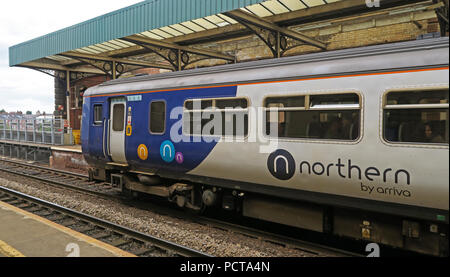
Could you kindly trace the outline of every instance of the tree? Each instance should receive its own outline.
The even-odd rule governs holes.
[[[27,110],[26,115],[32,115],[32,111],[28,111]]]

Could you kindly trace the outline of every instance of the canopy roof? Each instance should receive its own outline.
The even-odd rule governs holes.
[[[194,43],[216,40],[247,30],[252,26],[268,30],[319,48],[326,50],[326,44],[289,29],[286,27],[295,23],[309,22],[329,17],[336,17],[357,12],[368,11],[365,0],[148,0],[32,40],[10,47],[9,52],[10,66],[21,66],[41,69],[103,74],[124,65],[180,70],[184,53],[194,54],[209,58],[222,59],[232,63],[236,59],[231,53],[222,53],[190,47]],[[134,57],[139,54],[152,52],[164,57],[168,61],[160,64],[140,60]],[[387,8],[397,5],[421,1],[383,0],[382,7]],[[103,67],[88,61],[104,62]],[[170,49],[163,56],[160,49]]]

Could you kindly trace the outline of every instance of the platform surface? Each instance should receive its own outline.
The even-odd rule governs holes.
[[[82,153],[82,149],[81,145],[74,145],[72,146],[53,146],[50,148],[54,151],[63,151],[67,152]]]
[[[16,141],[0,140],[0,143],[25,146],[36,147],[37,147],[50,149],[56,151],[61,151],[78,153],[82,153],[82,149],[81,145],[59,145],[39,144],[33,143],[20,141]]]
[[[17,208],[6,203],[0,201],[0,257],[66,257],[70,256],[81,257],[133,257],[134,255],[102,242],[40,217]]]

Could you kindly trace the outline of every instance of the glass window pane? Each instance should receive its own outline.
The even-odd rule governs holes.
[[[270,108],[276,107],[281,108],[297,107],[301,108],[305,107],[305,96],[297,96],[293,97],[275,97],[267,98],[265,101],[265,107]]]
[[[124,104],[115,104],[113,107],[113,130],[116,131],[123,131],[124,129],[124,124],[125,118],[124,120],[125,114],[125,108]]]
[[[185,109],[189,110],[193,110],[193,101],[191,100],[189,100],[185,102]]]
[[[248,103],[247,99],[226,99],[224,100],[216,100],[216,106],[218,109],[235,108],[246,108],[248,107]]]
[[[449,89],[443,89],[441,90],[429,90],[409,91],[405,91],[391,92],[387,95],[387,99],[386,104],[389,105],[402,105],[425,104],[449,104]]]
[[[270,136],[277,136],[280,138],[298,138],[321,139],[355,141],[360,135],[360,111],[313,111],[295,111],[283,112],[283,117],[278,117],[285,121],[274,122],[266,121],[266,134]],[[265,116],[269,117],[269,111]],[[274,132],[276,128],[278,128],[278,132]]]
[[[102,105],[94,105],[94,124],[96,124],[98,125],[103,123],[102,117],[103,117],[102,109]]]
[[[384,136],[387,141],[394,142],[423,143],[438,144],[449,144],[449,127],[448,109],[405,109],[403,110],[385,110],[384,115]]]
[[[185,103],[186,110],[183,115],[183,130],[184,134],[209,136],[213,135],[220,136],[226,136],[243,137],[248,134],[248,111],[234,111],[232,110],[225,112],[210,110],[215,100],[216,107],[220,109],[233,108],[248,108],[248,101],[244,98],[236,98],[234,99],[199,100],[201,99],[190,100]],[[189,112],[196,109],[195,105],[199,105],[201,101],[202,111],[194,112]],[[212,126],[215,122],[222,125],[220,126]]]
[[[311,104],[312,107],[322,105],[342,105],[355,104],[359,104],[359,96],[356,94],[346,93],[348,94],[344,94],[322,95],[314,95],[310,96],[310,100]]]
[[[166,109],[166,105],[165,102],[160,101],[158,102],[152,102],[150,106],[150,132],[153,133],[160,134],[165,132]]]

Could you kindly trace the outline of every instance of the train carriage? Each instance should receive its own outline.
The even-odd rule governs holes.
[[[448,37],[303,55],[292,57],[114,80],[89,89],[84,96],[82,127],[83,154],[92,167],[91,178],[111,182],[112,186],[125,192],[133,191],[166,197],[184,207],[199,210],[206,206],[232,210],[247,216],[306,229],[376,242],[433,255],[446,255],[448,251],[449,139],[449,116]]]

